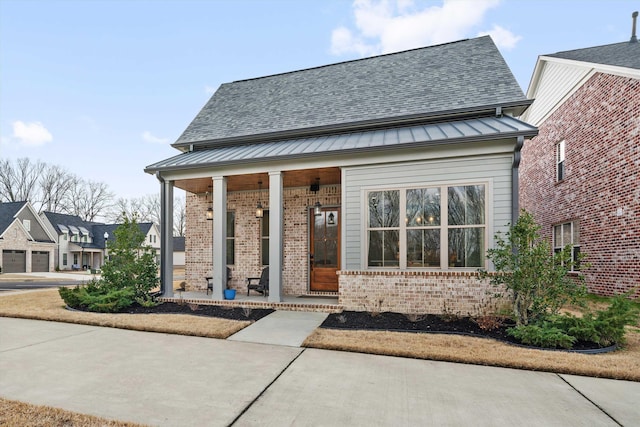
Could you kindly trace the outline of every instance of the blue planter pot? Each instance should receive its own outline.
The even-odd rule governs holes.
[[[224,291],[224,295],[225,299],[230,300],[234,300],[236,295],[236,290],[234,289],[225,289]]]

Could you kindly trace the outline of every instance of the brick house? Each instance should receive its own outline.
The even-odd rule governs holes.
[[[531,212],[542,227],[542,233],[557,249],[571,244],[575,254],[581,252],[587,255],[588,268],[578,268],[585,277],[589,290],[597,294],[610,295],[628,291],[640,284],[640,45],[634,36],[632,41],[544,55],[538,58],[527,96],[536,100],[521,118],[539,128],[539,135],[526,143],[522,151],[520,205]]]
[[[49,231],[46,219],[41,219],[29,202],[4,202],[0,204],[0,272],[7,273],[53,272],[55,265],[55,260],[56,236]]]
[[[222,300],[227,266],[233,271],[229,286],[246,292],[245,278],[258,276],[263,267],[269,265],[269,302],[280,303],[285,295],[336,295],[341,306],[351,310],[377,309],[405,312],[440,312],[444,307],[464,313],[477,311],[486,297],[487,283],[477,280],[477,268],[489,266],[485,255],[497,231],[505,231],[518,213],[517,181],[520,150],[526,138],[538,134],[536,128],[516,119],[530,105],[489,36],[236,82],[222,85],[173,145],[181,153],[145,168],[160,179],[162,206],[162,280],[164,296],[172,296],[172,258],[171,237],[174,187],[187,190],[185,256],[186,290],[206,290],[205,276],[213,276],[213,300]]]

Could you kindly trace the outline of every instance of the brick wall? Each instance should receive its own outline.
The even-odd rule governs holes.
[[[362,271],[341,271],[339,275],[340,285],[339,303],[346,310],[377,312],[391,311],[403,313],[432,314],[479,315],[491,313],[499,302],[492,298],[493,288],[487,279],[479,280],[477,272],[390,272]]]
[[[324,206],[339,206],[341,202],[340,185],[322,186],[317,194],[310,192],[308,187],[285,188],[283,193],[284,207],[283,294],[298,295],[308,292],[308,250],[309,216],[308,209],[319,200]],[[268,191],[263,190],[259,195],[257,191],[228,192],[227,197],[228,210],[235,210],[235,263],[232,267],[232,277],[230,287],[245,293],[246,289],[245,277],[259,277],[262,268],[260,249],[260,220],[255,218],[255,209],[258,197],[266,210],[268,207]],[[206,290],[206,284],[204,278],[212,274],[212,247],[213,243],[212,222],[205,219],[206,208],[211,204],[211,195],[207,203],[204,196],[187,194],[186,213],[185,266],[186,290]]]
[[[542,227],[541,231],[546,238],[552,239],[552,226],[559,223],[579,220],[581,251],[587,255],[586,261],[592,266],[583,270],[589,290],[604,296],[624,292],[640,285],[640,80],[597,73],[591,78],[540,126],[538,136],[525,143],[520,171],[520,206],[531,212]],[[555,182],[555,145],[563,139],[566,143],[565,171],[567,177],[561,182]]]

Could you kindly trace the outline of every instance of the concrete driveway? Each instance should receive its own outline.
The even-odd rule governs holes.
[[[515,425],[526,426],[597,426],[638,425],[640,383],[429,361],[172,335],[0,317],[0,396],[120,420],[162,426],[294,425],[309,426],[414,426],[418,425],[479,426]]]

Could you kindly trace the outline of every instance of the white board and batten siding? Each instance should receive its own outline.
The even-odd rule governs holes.
[[[542,66],[539,76],[534,76],[535,80],[527,96],[535,99],[531,107],[523,114],[522,119],[535,126],[539,126],[551,114],[593,74],[593,69],[589,67],[570,64],[556,58],[541,58],[539,66]]]
[[[437,185],[462,185],[474,183],[483,183],[487,185],[487,211],[488,225],[487,234],[489,245],[493,246],[493,236],[498,231],[506,232],[511,221],[512,154],[497,154],[493,155],[421,161],[343,168],[343,216],[344,220],[343,239],[343,265],[345,270],[361,270],[366,269],[365,261],[366,241],[365,237],[366,205],[366,191],[371,190],[415,187]]]

